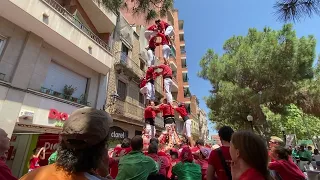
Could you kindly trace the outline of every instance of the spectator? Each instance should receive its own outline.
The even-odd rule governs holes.
[[[178,150],[174,148],[172,148],[172,150],[171,148],[169,152],[170,154],[170,165],[169,170],[167,176],[168,179],[171,179],[172,175],[172,167],[173,167],[179,162],[180,162]]]
[[[200,151],[199,159],[195,161],[195,162],[201,166],[202,178],[202,180],[207,180],[207,175],[208,163],[208,159],[210,155],[211,151],[211,149],[206,147],[202,147],[201,146]]]
[[[91,179],[89,180],[98,179],[102,179],[95,172],[101,165],[102,161],[107,155],[107,145],[109,130],[109,124],[112,120],[111,116],[106,112],[101,110],[97,110],[93,108],[81,108],[72,113],[69,118],[64,124],[63,129],[60,135],[62,139],[58,151],[58,155],[56,163],[42,167],[32,171],[21,178],[21,180],[36,180],[53,179],[58,180]]]
[[[113,157],[109,159],[110,176],[115,179],[118,173],[118,169],[119,161],[121,157],[127,154],[132,150],[130,146],[131,144],[131,140],[129,138],[125,138],[125,140],[124,138],[120,147],[116,147],[112,156]]]
[[[231,161],[231,157],[229,152],[230,144],[231,137],[234,132],[232,128],[228,126],[223,126],[223,127],[219,129],[218,134],[219,135],[222,146],[212,151],[211,151],[208,162],[207,177],[208,180],[212,180],[215,178],[215,174],[217,175],[217,179],[220,180],[227,180],[231,179],[231,171],[230,167]]]
[[[239,180],[246,180],[250,179],[255,180],[270,180],[270,174],[268,170],[268,153],[266,145],[264,141],[257,135],[251,132],[247,131],[240,131],[242,132],[237,132],[233,134],[231,139],[230,146],[230,153],[232,160],[232,164],[231,168],[232,178]]]
[[[48,164],[52,164],[56,162],[58,152],[57,154],[57,151],[56,151],[52,153],[48,159]]]
[[[271,162],[274,161],[274,160],[271,155],[272,151],[273,148],[279,146],[283,146],[284,148],[284,143],[282,139],[278,137],[274,136],[271,136],[271,138],[269,142],[269,152],[268,150],[269,157]]]
[[[165,180],[169,169],[170,165],[168,158],[164,156],[158,156],[158,144],[155,142],[151,142],[148,149],[148,156],[151,157],[154,161],[158,163],[159,169],[159,174],[155,175],[150,175],[148,178],[148,179],[153,180],[157,179],[161,179]]]
[[[195,144],[195,147],[191,148],[192,153],[195,159],[198,159],[199,158],[200,148],[204,146],[205,142],[204,144],[204,140],[200,139],[198,139]]]
[[[8,138],[8,134],[2,129],[0,127],[0,156],[4,156],[5,152],[9,150],[10,146],[10,139]],[[13,176],[11,171],[5,163],[4,161],[0,160],[0,179],[3,180],[16,180],[18,179]]]
[[[143,145],[143,140],[141,136],[134,136],[131,141],[131,145],[132,151],[125,156],[124,156],[120,159],[118,176],[117,175],[116,180],[128,180],[126,179],[135,180],[143,180],[147,179],[150,174],[154,174],[158,173],[158,170],[157,165],[152,158],[146,156],[142,153]]]
[[[304,145],[301,145],[298,152],[297,153],[298,156],[300,161],[299,162],[298,164],[300,169],[303,171],[305,171],[309,169],[309,166],[312,160],[312,155],[310,151],[306,150],[305,149]]]
[[[202,176],[201,175],[201,166],[193,162],[193,156],[191,151],[189,147],[184,147],[182,150],[180,158],[182,160],[172,168],[172,175],[171,179],[174,180],[176,175],[179,180],[201,180]]]
[[[305,176],[303,173],[295,163],[290,160],[289,155],[290,154],[289,150],[281,146],[278,146],[274,148],[273,149],[271,156],[275,159],[274,161],[269,163],[269,169],[272,170],[276,171],[283,180],[305,180]]]
[[[43,160],[45,159],[45,148],[43,147],[41,148],[36,148],[33,150],[33,154],[30,159],[29,164],[29,172],[40,167],[40,163],[39,165],[40,159]],[[42,156],[41,154],[42,152]]]

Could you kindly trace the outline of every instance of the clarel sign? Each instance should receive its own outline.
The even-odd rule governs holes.
[[[48,117],[50,119],[52,119],[64,121],[68,120],[69,116],[70,115],[64,112],[59,112],[58,110],[54,109],[50,109]]]
[[[110,132],[109,136],[113,139],[123,139],[128,137],[128,136],[127,132],[120,128],[121,127],[114,126],[110,128]]]

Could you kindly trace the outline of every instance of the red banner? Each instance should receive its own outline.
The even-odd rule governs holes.
[[[55,134],[43,134],[39,135],[37,144],[36,148],[40,148],[45,147],[46,151],[46,155],[44,160],[41,160],[39,164],[42,166],[47,165],[48,163],[48,159],[53,152],[57,149],[59,141],[59,135]]]

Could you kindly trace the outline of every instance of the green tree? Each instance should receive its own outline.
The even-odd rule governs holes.
[[[277,15],[279,20],[286,22],[291,21],[296,21],[307,16],[310,17],[314,14],[319,15],[320,11],[320,1],[318,0],[277,0],[277,1],[274,6]]]
[[[102,0],[106,7],[111,10],[118,13],[120,9],[125,9],[133,13],[133,15],[137,14],[141,14],[145,15],[146,22],[147,21],[149,21],[159,17],[164,17],[166,16],[168,11],[172,10],[173,6],[173,0]]]
[[[313,36],[297,38],[296,34],[291,25],[284,25],[282,29],[277,31],[266,28],[260,32],[255,29],[249,29],[247,36],[235,36],[227,40],[223,47],[224,53],[220,56],[210,49],[208,51],[200,61],[201,70],[198,75],[212,84],[213,88],[210,96],[206,98],[206,104],[212,110],[209,114],[211,120],[215,122],[218,127],[225,124],[232,124],[240,129],[248,129],[250,125],[247,120],[247,115],[251,114],[254,119],[253,123],[254,129],[262,135],[269,136],[272,131],[272,122],[268,119],[263,111],[263,107],[267,108],[275,114],[283,114],[286,109],[286,105],[297,102],[297,93],[301,89],[300,84],[313,78],[314,72],[312,65],[315,58],[315,49],[316,41]]]

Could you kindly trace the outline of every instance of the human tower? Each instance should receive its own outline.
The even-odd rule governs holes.
[[[172,78],[172,69],[170,68],[169,61],[171,51],[172,43],[171,39],[174,35],[174,31],[173,26],[162,20],[157,20],[154,25],[150,26],[145,32],[145,36],[149,43],[149,44],[146,48],[148,56],[148,68],[145,75],[141,80],[140,85],[140,92],[145,96],[145,109],[144,114],[145,122],[145,126],[143,134],[144,142],[144,148],[147,149],[151,138],[155,137],[155,118],[157,113],[162,112],[165,129],[159,137],[159,142],[172,147],[177,144],[181,143],[175,128],[175,123],[174,112],[177,111],[184,121],[183,133],[192,147],[194,143],[191,136],[191,120],[189,119],[187,111],[184,104],[173,100],[171,89],[173,83]],[[163,79],[163,86],[166,96],[160,105],[156,106],[154,102],[155,98],[155,92],[154,81],[161,75]],[[162,45],[162,51],[164,63],[157,66],[155,66],[155,51],[156,47]],[[156,41],[161,38],[160,42]],[[176,102],[177,106],[172,103]],[[157,71],[159,68],[161,71]]]

